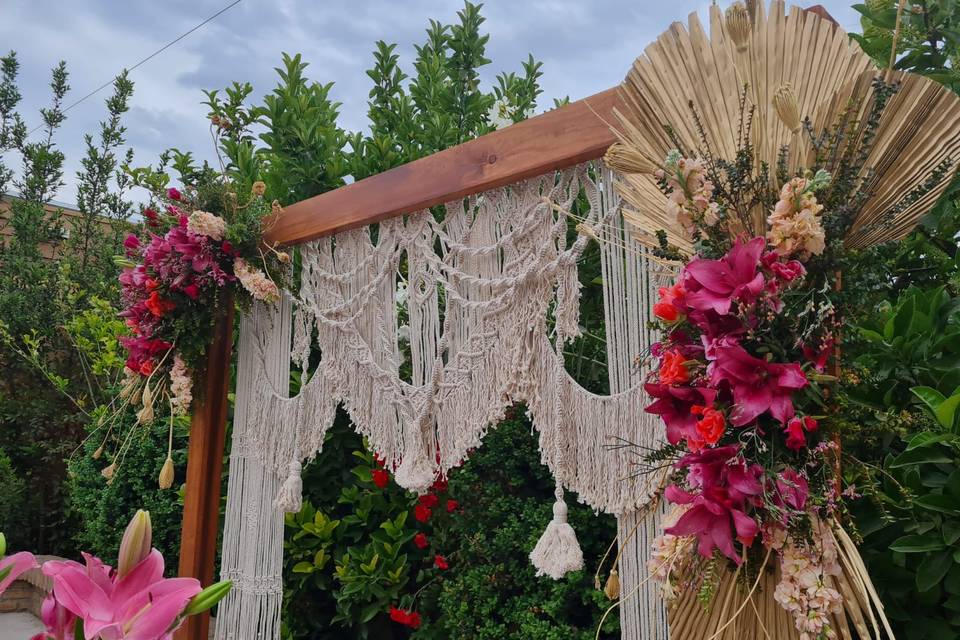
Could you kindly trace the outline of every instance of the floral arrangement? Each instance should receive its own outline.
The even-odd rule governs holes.
[[[838,347],[843,301],[838,276],[849,254],[842,241],[856,219],[856,203],[865,201],[865,181],[855,179],[866,153],[853,145],[870,143],[844,134],[845,122],[816,140],[815,166],[788,174],[785,160],[775,173],[755,161],[749,141],[752,109],[741,102],[743,125],[736,159],[724,161],[707,151],[673,150],[652,174],[666,197],[666,216],[693,246],[692,256],[667,243],[667,232],[659,232],[654,254],[680,267],[675,284],[661,288],[653,311],[661,340],[651,349],[652,368],[644,387],[653,400],[645,410],[663,419],[667,441],[661,449],[641,451],[641,472],[669,471],[663,496],[674,507],[654,545],[648,568],[669,600],[692,593],[709,606],[724,576],[734,575],[752,595],[765,572],[777,576],[773,598],[791,615],[801,640],[838,637],[834,622],[844,613],[844,545],[842,497],[855,489],[842,487],[838,441],[833,426]],[[893,91],[878,85],[881,98]],[[868,115],[878,120],[883,106]]]
[[[135,183],[152,189],[151,205],[143,210],[144,223],[140,233],[128,235],[124,241],[125,255],[115,259],[121,267],[121,314],[130,333],[119,338],[126,352],[126,377],[114,415],[135,407],[138,424],[148,424],[154,421],[158,402],[168,406],[171,417],[188,414],[193,398],[193,381],[203,366],[203,357],[212,337],[215,307],[237,301],[243,308],[254,301],[277,302],[291,256],[261,243],[263,218],[280,212],[279,204],[264,200],[265,184],[258,181],[246,197],[238,197],[231,183],[218,177],[205,177],[198,186],[183,189],[167,188],[163,176],[150,169],[132,170]],[[162,488],[170,487],[173,479],[173,464],[169,452],[159,479]],[[115,462],[103,472],[109,478],[115,473]]]
[[[53,580],[53,589],[42,604],[41,617],[46,630],[34,636],[30,640],[115,640],[127,638],[142,640],[169,640],[187,617],[205,612],[226,596],[232,586],[230,581],[221,582],[204,589],[194,578],[164,578],[164,559],[158,550],[151,548],[152,528],[149,513],[141,510],[136,513],[126,528],[121,543],[118,562],[115,569],[90,554],[83,553],[84,565],[74,561],[47,561],[40,569]],[[19,552],[0,560],[0,595],[24,572],[40,567],[36,559],[30,552]],[[0,557],[5,553],[5,541],[0,534]]]

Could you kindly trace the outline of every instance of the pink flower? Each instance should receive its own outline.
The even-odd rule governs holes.
[[[756,521],[745,513],[745,509],[764,490],[759,480],[762,469],[757,465],[748,466],[738,458],[739,445],[730,445],[684,456],[676,465],[681,468],[688,468],[687,480],[698,493],[688,492],[672,484],[666,489],[665,496],[671,503],[689,506],[674,526],[664,529],[665,533],[677,536],[695,535],[698,539],[700,555],[710,557],[715,549],[719,549],[725,555],[739,564],[740,560],[733,546],[734,537],[745,546],[750,546],[759,531]]]
[[[741,426],[748,424],[767,411],[781,423],[786,423],[794,414],[792,396],[794,392],[806,386],[808,382],[800,366],[795,363],[772,363],[751,356],[740,346],[716,346],[714,362],[710,366],[710,383],[715,386],[723,382],[729,383],[733,393],[734,407],[731,417],[732,425]]]
[[[660,415],[664,422],[668,441],[672,444],[677,444],[683,439],[696,436],[697,417],[691,413],[691,408],[696,405],[704,406],[713,404],[716,394],[716,390],[702,387],[678,387],[662,384],[648,384],[645,387],[646,392],[657,400],[645,408],[646,413]]]
[[[770,265],[770,270],[779,278],[785,282],[789,283],[798,278],[802,278],[806,274],[806,270],[801,262],[797,260],[791,260],[787,262],[782,262],[778,261],[774,262]]]
[[[199,287],[195,283],[191,283],[185,286],[184,286],[182,290],[184,294],[191,298],[193,300],[197,300],[199,296]]]
[[[175,188],[172,187],[167,190],[167,196],[172,200],[180,201],[183,195]]]
[[[809,493],[809,486],[806,478],[795,470],[791,468],[786,468],[779,476],[776,482],[777,489],[782,499],[784,504],[798,511],[804,510]]]
[[[763,290],[764,284],[763,274],[757,271],[760,256],[764,247],[764,238],[757,237],[746,243],[737,242],[724,257],[718,260],[694,259],[684,269],[685,302],[691,308],[704,311],[711,309],[722,315],[728,314],[733,301],[749,303],[755,300]]]
[[[47,632],[34,637],[40,640],[73,640],[76,616],[57,601],[51,592],[44,600],[41,606],[41,619]]]
[[[124,240],[123,245],[128,251],[128,255],[137,249],[140,245],[140,240],[136,235],[132,234],[128,234]]]
[[[164,563],[160,553],[155,550],[121,579],[98,559],[85,553],[86,566],[72,561],[51,561],[44,564],[43,572],[54,580],[54,598],[67,610],[83,620],[84,635],[89,638],[100,636],[107,638],[165,638],[192,598],[201,591],[199,582],[191,578],[163,578]]]
[[[818,427],[817,421],[809,415],[801,419],[795,417],[789,420],[785,428],[785,432],[787,436],[786,446],[794,451],[798,451],[807,446],[805,431],[812,432],[816,431]]]
[[[23,551],[4,557],[0,562],[0,573],[9,569],[9,573],[0,581],[0,595],[21,575],[27,571],[39,566],[33,554]]]

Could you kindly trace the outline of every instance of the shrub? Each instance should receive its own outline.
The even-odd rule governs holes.
[[[23,519],[24,498],[25,484],[22,478],[18,477],[7,454],[0,448],[0,531],[13,532],[21,530]]]

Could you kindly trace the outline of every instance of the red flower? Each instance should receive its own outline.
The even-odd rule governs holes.
[[[790,420],[785,428],[785,432],[787,436],[786,446],[794,451],[798,451],[807,446],[805,431],[810,432],[816,431],[818,427],[817,421],[811,417],[807,416],[802,419],[795,417]]]
[[[437,492],[441,492],[446,490],[448,486],[448,481],[444,478],[440,477],[433,484],[431,488]]]
[[[167,195],[170,199],[178,201],[181,200],[182,196],[180,192],[175,188],[170,187],[167,191]]]
[[[158,317],[161,317],[171,310],[175,308],[175,303],[161,298],[160,297],[158,292],[154,290],[145,302],[145,305],[152,314]]]
[[[430,518],[432,514],[431,509],[425,506],[419,504],[415,506],[414,513],[415,519],[420,522],[423,523],[427,522]]]
[[[193,283],[187,285],[183,288],[183,292],[189,297],[194,300],[198,299],[199,295],[199,289],[197,285]]]
[[[424,533],[419,533],[415,535],[413,540],[415,545],[420,549],[425,549],[429,544],[427,537]]]
[[[452,513],[459,508],[459,504],[456,500],[448,499],[446,505],[446,509],[448,513]]]
[[[380,489],[385,489],[389,483],[390,479],[390,476],[388,472],[382,469],[373,469],[371,473],[373,483]]]
[[[393,621],[405,626],[415,629],[421,625],[421,620],[418,613],[391,606],[390,611],[390,619]]]
[[[143,216],[150,221],[156,222],[158,218],[157,212],[151,208],[146,208],[143,212]]]
[[[223,240],[221,247],[221,251],[229,255],[234,255],[235,251],[232,245],[228,240]]]
[[[660,300],[654,305],[653,310],[654,315],[668,323],[673,323],[681,318],[683,311],[678,305],[678,301],[682,298],[685,293],[681,284],[678,283],[668,288],[663,287],[658,290]]]
[[[659,381],[663,384],[684,384],[690,380],[689,372],[684,364],[687,359],[679,350],[669,350],[663,354],[659,371]]]
[[[724,433],[726,424],[724,416],[721,411],[711,408],[706,408],[703,411],[701,420],[697,423],[696,430],[703,442],[711,446],[717,443]]]
[[[381,468],[385,467],[385,462],[377,453],[373,453],[373,460],[376,465]]]
[[[419,496],[418,501],[419,504],[431,509],[435,507],[439,504],[439,498],[434,494],[427,494]]]
[[[153,372],[154,365],[152,360],[145,360],[141,365],[139,369],[140,374],[144,376],[148,376]]]
[[[434,564],[438,569],[442,570],[446,570],[449,568],[449,564],[446,558],[442,555],[437,554],[434,559]]]

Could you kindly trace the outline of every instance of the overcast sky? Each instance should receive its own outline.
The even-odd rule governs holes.
[[[282,52],[302,53],[310,80],[334,83],[331,97],[342,103],[341,125],[353,131],[365,127],[366,100],[371,83],[364,71],[371,67],[374,41],[397,42],[403,68],[410,74],[415,44],[422,43],[429,18],[453,23],[461,0],[242,0],[239,4],[134,71],[135,93],[126,120],[128,144],[134,148],[139,165],[155,161],[159,152],[173,145],[203,158],[213,157],[201,89],[222,88],[235,81],[251,81],[257,98],[273,89]],[[580,98],[616,85],[645,46],[672,23],[695,11],[706,17],[709,0],[490,0],[483,5],[484,30],[491,35],[486,54],[493,62],[482,71],[487,87],[499,71],[517,71],[529,52],[543,63],[541,110],[551,105],[554,97]],[[31,128],[40,122],[37,110],[49,101],[49,71],[61,58],[68,62],[71,90],[65,102],[71,103],[229,4],[229,0],[0,0],[0,49],[17,51],[20,62],[21,111]],[[57,196],[61,202],[75,202],[75,176],[83,150],[83,133],[97,131],[109,88],[70,110],[56,139],[67,156],[67,184]],[[858,30],[858,19],[848,0],[820,0],[846,30]]]

